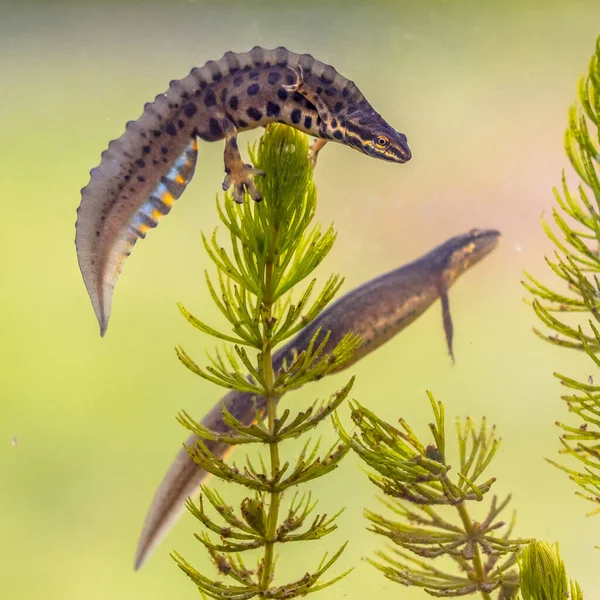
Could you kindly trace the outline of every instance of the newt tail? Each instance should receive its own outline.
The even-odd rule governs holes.
[[[237,133],[276,122],[283,123],[318,138],[312,150],[312,160],[327,141],[339,142],[373,157],[397,163],[407,162],[411,155],[406,136],[393,128],[375,111],[355,84],[341,75],[333,68],[306,54],[295,54],[282,47],[271,50],[256,47],[245,53],[226,53],[219,61],[208,61],[202,68],[194,68],[185,78],[172,81],[167,91],[145,105],[143,113],[137,120],[128,122],[124,134],[109,144],[98,167],[92,170],[89,184],[83,189],[76,227],[76,247],[80,269],[103,336],[108,326],[114,287],[125,262],[137,240],[144,237],[172,207],[193,177],[198,152],[197,139],[209,142],[225,140],[224,161],[226,174],[223,184],[225,190],[232,188],[234,200],[241,203],[247,192],[256,202],[261,199],[253,178],[265,174],[244,163],[238,148]]]

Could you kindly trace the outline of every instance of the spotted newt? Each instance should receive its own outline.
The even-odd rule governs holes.
[[[234,200],[241,203],[246,191],[256,202],[261,199],[252,177],[265,174],[243,162],[238,146],[237,133],[278,121],[318,138],[312,149],[314,161],[319,150],[329,140],[352,147],[370,156],[402,164],[412,158],[406,136],[392,128],[372,107],[354,83],[340,75],[334,68],[315,59],[311,55],[293,53],[282,47],[271,50],[256,47],[245,53],[227,52],[219,61],[208,61],[202,68],[193,68],[186,78],[172,81],[167,91],[145,105],[143,113],[137,120],[128,122],[123,136],[111,142],[102,156],[100,165],[91,171],[90,183],[83,189],[76,226],[76,247],[80,269],[103,335],[106,331],[111,310],[113,290],[125,262],[137,240],[144,237],[172,207],[193,177],[198,153],[198,139],[209,142],[225,140],[224,162],[225,168],[224,191],[232,187]]]
[[[285,359],[289,360],[298,352],[306,348],[320,327],[319,341],[330,330],[330,337],[323,352],[330,352],[347,333],[353,331],[361,336],[361,344],[346,368],[379,347],[422,315],[437,299],[441,300],[444,330],[449,354],[453,359],[453,329],[448,300],[448,290],[458,277],[492,251],[498,245],[500,233],[494,230],[472,230],[466,234],[453,237],[415,261],[370,281],[348,293],[333,304],[273,356],[274,370],[278,371]],[[186,450],[182,448],[158,488],[146,518],[135,558],[136,570],[144,563],[149,554],[180,516],[186,500],[209,475],[197,466]],[[203,426],[213,431],[226,433],[228,429],[223,421],[222,412],[224,407],[239,421],[249,425],[256,417],[257,412],[264,414],[265,406],[262,398],[256,398],[249,393],[231,391],[217,403],[201,422]],[[224,443],[204,441],[215,456],[224,457],[234,448]],[[192,434],[185,444],[193,447],[196,437]]]

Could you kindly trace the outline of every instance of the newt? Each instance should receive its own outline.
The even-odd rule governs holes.
[[[80,269],[103,336],[108,326],[114,288],[125,262],[137,240],[143,238],[173,206],[193,177],[198,153],[198,140],[209,142],[225,140],[224,161],[226,175],[222,186],[225,191],[233,187],[233,200],[242,204],[246,191],[254,201],[262,200],[252,177],[266,174],[243,162],[238,146],[238,133],[276,122],[283,123],[318,138],[312,149],[313,163],[320,148],[329,141],[338,142],[373,157],[397,163],[406,163],[411,157],[406,135],[395,130],[374,109],[355,84],[338,73],[335,68],[319,61],[308,54],[296,54],[282,47],[271,50],[255,47],[247,53],[227,52],[220,60],[207,62],[202,68],[193,68],[185,78],[171,81],[168,90],[145,105],[142,115],[136,120],[127,122],[123,136],[110,142],[98,167],[91,170],[89,184],[83,188],[76,226],[76,248]]]
[[[329,330],[330,336],[323,353],[331,352],[346,334],[353,331],[361,336],[361,344],[351,360],[342,367],[347,368],[398,334],[425,312],[437,299],[441,300],[443,323],[448,351],[453,361],[453,328],[448,299],[448,290],[458,277],[490,253],[499,244],[500,234],[497,230],[472,230],[468,233],[451,238],[413,262],[382,275],[349,292],[325,310],[273,356],[274,371],[279,370],[285,360],[290,361],[295,354],[305,349],[320,327],[317,345]],[[154,547],[159,543],[181,515],[186,500],[208,476],[191,458],[184,446],[193,447],[196,437],[192,434],[177,455],[158,488],[146,517],[135,557],[135,570],[141,567]],[[234,390],[226,394],[201,421],[201,425],[213,431],[225,433],[229,430],[221,418],[224,408],[242,423],[249,425],[256,419],[257,411],[264,416],[265,406],[261,398],[251,394]],[[215,455],[224,458],[235,448],[222,442],[203,441]]]

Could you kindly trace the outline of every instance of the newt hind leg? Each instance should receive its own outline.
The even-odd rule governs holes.
[[[253,176],[264,176],[265,172],[243,162],[239,150],[237,140],[237,131],[234,125],[231,121],[225,121],[226,142],[224,156],[225,169],[226,175],[222,185],[223,190],[226,191],[233,186],[233,198],[236,203],[243,204],[246,191],[254,201],[258,202],[263,199],[253,180]]]
[[[328,140],[320,138],[317,138],[311,145],[309,149],[309,159],[313,169],[316,167],[317,159],[319,151],[326,145]]]
[[[296,67],[287,67],[295,76],[295,82],[282,86],[289,92],[297,92],[314,105],[322,122],[321,129],[321,135],[325,135],[326,130],[325,125],[327,123],[330,113],[329,109],[320,96],[309,88],[305,83],[302,67],[299,65]],[[318,137],[309,149],[309,159],[313,169],[316,167],[317,159],[319,151],[324,147],[328,140],[326,137]]]

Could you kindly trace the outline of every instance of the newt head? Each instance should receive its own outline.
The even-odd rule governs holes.
[[[488,230],[472,229],[466,234],[454,238],[448,242],[450,253],[447,260],[445,270],[452,273],[454,279],[467,270],[486,256],[498,245],[501,235],[499,231],[490,229]]]
[[[397,131],[392,127],[375,111],[371,110],[366,114],[362,111],[357,111],[347,116],[345,124],[345,141],[347,145],[370,156],[391,162],[404,163],[410,160],[412,156],[408,143],[406,135]]]

